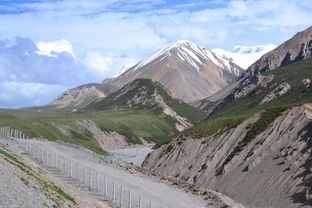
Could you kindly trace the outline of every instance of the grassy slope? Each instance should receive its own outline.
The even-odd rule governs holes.
[[[114,131],[126,136],[129,142],[134,143],[141,143],[140,137],[158,144],[168,143],[172,137],[178,133],[175,127],[176,120],[166,115],[159,109],[155,109],[154,106],[133,106],[129,108],[127,102],[137,94],[140,87],[145,86],[148,90],[148,94],[152,94],[156,91],[170,107],[174,109],[178,114],[187,118],[194,123],[204,118],[205,114],[201,111],[196,109],[177,99],[173,99],[161,85],[150,80],[146,79],[140,79],[137,87],[117,99],[113,99],[119,94],[121,90],[116,92],[104,99],[89,106],[80,113],[68,114],[69,109],[61,109],[56,111],[47,107],[40,107],[24,109],[0,109],[0,126],[8,126],[19,129],[26,133],[29,137],[40,137],[55,141],[59,140],[83,146],[95,152],[102,154],[107,154],[100,147],[91,132],[76,123],[80,120],[90,120],[96,123],[99,128],[105,131]]]
[[[236,126],[246,119],[265,109],[272,109],[272,110],[281,108],[290,107],[296,105],[312,102],[312,85],[308,89],[301,84],[302,79],[308,79],[312,80],[312,59],[308,59],[303,61],[302,61],[264,73],[263,75],[274,74],[274,79],[261,93],[248,95],[233,101],[229,103],[214,116],[203,121],[199,124],[190,129],[185,131],[184,134],[189,135],[195,138],[199,138],[215,134],[217,132],[222,132],[228,129]],[[286,82],[292,87],[287,93],[272,101],[261,105],[258,105],[264,97],[283,82]]]
[[[42,137],[52,141],[59,140],[75,144],[81,145],[91,150],[101,154],[107,154],[99,146],[97,142],[88,130],[78,125],[76,121],[79,120],[90,120],[95,122],[101,130],[110,131],[115,131],[125,136],[133,143],[140,143],[139,137],[161,144],[168,142],[170,138],[178,133],[172,120],[168,116],[161,114],[148,113],[140,111],[117,111],[108,110],[104,111],[68,115],[53,117],[26,117],[22,118],[13,116],[4,115],[0,115],[0,126],[8,126],[19,129],[26,133],[29,137]],[[65,129],[66,134],[60,128]]]
[[[172,98],[162,85],[149,79],[137,79],[125,86],[121,89],[113,93],[105,98],[86,107],[84,110],[97,110],[114,109],[118,108],[119,109],[128,109],[129,107],[128,101],[134,97],[140,94],[140,88],[145,87],[147,91],[148,97],[154,94],[155,92],[163,98],[164,102],[181,116],[186,118],[193,123],[195,123],[205,118],[205,114],[204,112],[189,105],[180,100]],[[158,112],[155,109],[156,106],[146,105],[138,105],[130,107],[131,109],[148,110],[154,109],[151,111]],[[132,89],[125,94],[122,92],[128,89]]]

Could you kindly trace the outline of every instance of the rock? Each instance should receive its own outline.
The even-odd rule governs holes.
[[[261,104],[272,101],[273,100],[283,95],[288,92],[291,88],[289,84],[285,82],[282,83],[276,88],[271,92],[265,96],[261,102],[259,103]]]
[[[273,81],[274,77],[275,76],[271,74],[267,76],[259,75],[256,76],[251,79],[248,79],[242,83],[242,86],[238,87],[240,88],[235,89],[234,96],[235,99],[245,96],[253,92],[254,91],[258,91],[258,92],[262,89],[266,87],[269,83]]]
[[[304,79],[300,82],[307,88],[310,87],[311,83],[311,80],[309,79]]]

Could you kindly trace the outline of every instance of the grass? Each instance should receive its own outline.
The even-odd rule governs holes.
[[[171,144],[169,144],[166,149],[166,153],[169,153],[173,151],[174,150],[174,146]]]
[[[312,85],[308,89],[300,82],[304,79],[308,79],[312,80],[312,59],[309,59],[302,61],[261,74],[263,75],[274,74],[274,80],[268,84],[265,88],[260,91],[253,93],[230,102],[212,116],[189,129],[183,132],[182,134],[194,138],[201,138],[210,136],[216,134],[220,134],[228,130],[237,126],[246,119],[265,109],[269,109],[289,107],[312,102]],[[273,90],[283,82],[287,82],[292,88],[285,94],[272,101],[260,105],[261,100],[270,92]]]
[[[125,136],[130,143],[141,143],[140,138],[160,144],[168,143],[173,136],[178,134],[178,132],[175,128],[175,123],[172,118],[162,113],[149,112],[134,110],[104,110],[106,111],[90,112],[79,114],[75,114],[52,117],[26,117],[22,118],[14,116],[4,115],[0,115],[0,126],[9,126],[15,129],[19,129],[28,136],[33,138],[38,137],[44,138],[53,141],[62,140],[62,141],[82,146],[99,154],[105,155],[108,153],[101,148],[91,132],[77,123],[77,121],[89,120],[94,122],[102,131],[116,132]]]
[[[129,109],[129,101],[130,101],[139,96],[144,96],[144,98],[151,99],[156,94],[160,96],[166,104],[174,110],[177,114],[186,118],[193,123],[195,123],[205,118],[205,113],[201,110],[195,108],[189,105],[178,99],[174,99],[162,85],[149,79],[136,79],[119,90],[111,94],[105,98],[86,107],[84,110],[92,110],[90,111],[99,110],[116,109],[139,110],[152,111],[158,113],[162,110],[158,106],[152,103],[143,103],[133,104]],[[144,87],[146,94],[142,95],[142,90]]]
[[[21,177],[20,176],[20,180],[27,186],[29,185],[29,180],[28,182],[25,178]]]
[[[73,202],[75,205],[76,203],[75,199],[65,192],[60,188],[59,187],[55,185],[51,185],[50,188],[51,188],[55,191],[60,195],[62,196],[69,201]]]
[[[244,120],[246,119],[246,116],[239,116],[235,117],[226,117],[214,118],[208,119],[191,128],[187,130],[182,133],[184,136],[188,136],[197,139],[214,135],[219,135],[230,129],[234,128],[238,125]]]
[[[263,89],[257,93],[253,93],[243,97],[235,100],[229,103],[220,110],[214,117],[220,117],[237,116],[243,113],[252,115],[264,109],[273,108],[275,107],[288,105],[289,106],[293,106],[312,102],[312,88],[311,86],[307,88],[300,82],[304,79],[308,79],[312,80],[312,59],[308,59],[296,63],[261,74],[265,76],[269,74],[273,74],[275,79],[271,82]],[[264,97],[278,86],[283,82],[287,82],[292,88],[285,94],[272,101],[265,103],[261,105],[259,104]]]
[[[146,88],[148,96],[152,96],[156,93],[173,109],[181,116],[186,117],[191,122],[195,123],[204,118],[205,114],[201,111],[177,99],[173,99],[161,85],[148,79],[139,79],[134,81],[138,85],[126,93],[122,95],[122,89],[76,113],[67,115],[68,109],[62,109],[54,115],[52,110],[46,107],[38,108],[21,109],[17,110],[9,109],[5,111],[0,109],[0,126],[8,126],[20,130],[30,137],[39,137],[54,141],[59,140],[82,146],[95,152],[103,155],[108,154],[100,146],[90,131],[78,124],[77,121],[89,120],[94,122],[102,131],[111,132],[116,132],[124,136],[129,143],[138,144],[142,143],[141,138],[161,145],[169,142],[173,137],[179,133],[175,125],[177,121],[171,117],[163,113],[159,107],[152,104],[139,104],[129,107],[129,101],[139,94],[142,87]]]

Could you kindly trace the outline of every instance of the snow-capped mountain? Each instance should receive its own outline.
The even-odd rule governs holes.
[[[211,50],[211,51],[228,60],[232,61],[239,66],[244,69],[246,69],[252,64],[258,60],[261,56],[276,48],[277,46],[273,44],[266,44],[268,45],[250,46],[235,46],[231,51],[227,51],[225,50],[216,48]]]
[[[207,97],[221,89],[237,79],[241,75],[242,69],[231,61],[212,52],[189,41],[183,40],[179,40],[168,46],[161,49],[151,56],[145,59],[116,78],[107,80],[104,80],[103,84],[109,84],[117,89],[138,78],[148,78],[161,83],[163,85],[172,93],[174,97],[179,98],[187,102],[189,102]]]
[[[178,98],[186,102],[190,102],[208,97],[238,79],[241,75],[243,70],[231,61],[212,52],[189,41],[179,40],[168,46],[161,49],[151,56],[145,59],[134,66],[126,70],[116,77],[106,79],[98,86],[94,87],[94,84],[78,87],[70,90],[71,93],[66,92],[48,105],[67,107],[74,106],[81,106],[80,103],[92,102],[97,99],[110,94],[120,89],[125,85],[139,78],[146,78],[160,83],[170,91],[174,98]],[[95,95],[91,99],[89,95]],[[80,94],[79,92],[84,89]]]

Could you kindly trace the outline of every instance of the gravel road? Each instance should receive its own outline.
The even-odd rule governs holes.
[[[50,142],[46,141],[35,141],[39,144],[68,158],[70,158],[80,162],[87,166],[104,174],[108,176],[108,180],[115,178],[117,188],[122,183],[125,189],[130,188],[133,193],[133,198],[141,196],[143,200],[147,202],[152,201],[155,208],[198,208],[205,207],[205,203],[204,200],[197,196],[195,196],[180,189],[175,187],[173,187],[168,184],[161,182],[158,178],[146,176],[135,171],[135,175],[128,172],[121,168],[113,167],[103,164],[95,154],[87,150],[84,150],[80,148],[78,149],[70,145],[66,145],[61,143]],[[116,192],[117,197],[118,195],[118,188]]]
[[[139,202],[139,196],[143,198],[142,208],[150,207],[149,201],[153,201],[152,208],[177,208],[228,207],[238,207],[231,199],[213,192],[204,198],[210,198],[207,202],[202,196],[192,194],[177,186],[172,186],[169,182],[158,177],[147,174],[142,174],[140,169],[128,164],[116,161],[112,161],[110,157],[100,156],[82,147],[76,146],[61,142],[52,142],[44,140],[32,140],[33,142],[50,151],[76,162],[96,170],[101,179],[99,185],[103,188],[104,184],[102,176],[107,175],[108,191],[112,190],[112,184],[113,178],[115,183],[115,196],[117,200],[121,195],[121,190],[123,190],[123,197],[126,201],[130,188],[132,192],[131,197],[135,205],[134,207],[138,207],[135,201]],[[113,196],[109,192],[108,196],[103,198],[103,193],[97,192],[84,186],[78,181],[64,175],[53,168],[48,168],[32,158],[15,142],[10,140],[5,140],[0,138],[0,143],[8,143],[8,149],[15,154],[21,157],[25,163],[34,168],[39,170],[46,180],[52,181],[76,199],[78,207],[99,208],[116,207],[116,204],[109,202]],[[33,192],[28,189],[23,189],[25,185],[17,176],[8,171],[4,172],[3,167],[0,171],[0,208],[5,207],[41,207],[48,202],[42,193]],[[118,153],[119,157],[123,157],[132,159],[134,149],[126,150],[126,154],[122,153]],[[8,200],[21,199],[17,196],[23,196],[22,200],[13,206],[7,206]],[[89,171],[89,178],[97,178],[92,176],[93,172]],[[133,162],[142,160],[139,155]],[[2,187],[9,187],[10,192],[4,193],[8,190]],[[12,183],[18,187],[11,186]],[[8,198],[5,203],[4,201],[4,199]],[[123,207],[129,207],[124,204]],[[139,152],[139,149],[134,150]],[[123,188],[121,189],[121,183]]]

